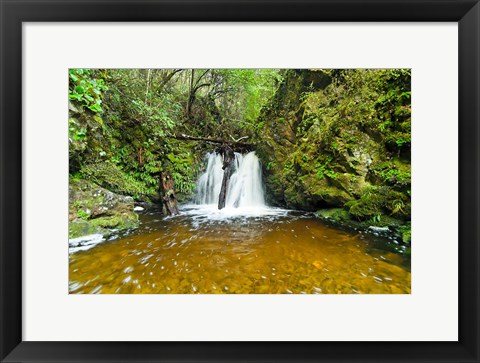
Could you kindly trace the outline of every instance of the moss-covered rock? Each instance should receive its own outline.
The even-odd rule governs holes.
[[[71,177],[69,187],[69,239],[91,234],[104,234],[108,233],[112,230],[124,230],[133,229],[138,227],[138,216],[134,211],[134,202],[132,197],[124,196],[116,194],[93,183],[85,180],[76,180]]]
[[[303,70],[284,72],[284,79],[269,107],[265,108],[259,120],[265,125],[258,136],[259,140],[257,153],[265,166],[265,176],[267,193],[272,204],[307,210],[316,210],[326,208],[340,208],[342,215],[353,222],[378,225],[383,221],[397,221],[401,225],[410,220],[410,130],[409,70]],[[391,143],[395,140],[396,146]]]

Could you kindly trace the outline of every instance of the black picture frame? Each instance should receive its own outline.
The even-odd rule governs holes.
[[[98,362],[103,361],[142,362],[224,362],[379,361],[479,362],[479,224],[479,205],[480,139],[479,135],[480,73],[480,5],[477,0],[382,0],[325,0],[230,0],[125,0],[121,1],[93,0],[0,0],[1,22],[1,109],[0,136],[1,140],[0,169],[0,263],[0,358],[2,362]],[[22,22],[60,22],[139,21],[352,21],[414,22],[423,21],[458,22],[459,38],[459,244],[459,342],[42,342],[22,341]]]

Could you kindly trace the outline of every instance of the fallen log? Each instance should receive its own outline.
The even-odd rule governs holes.
[[[212,138],[190,136],[185,134],[181,134],[179,135],[173,135],[172,137],[178,140],[195,141],[199,141],[212,144],[223,145],[229,145],[232,149],[253,150],[255,145],[248,143],[239,141],[246,137],[239,138],[241,139],[231,141],[229,140],[216,139]]]

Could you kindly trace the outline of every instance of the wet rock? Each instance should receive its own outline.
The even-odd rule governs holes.
[[[374,232],[381,233],[388,233],[389,229],[388,227],[369,226],[368,229]]]
[[[373,235],[386,237],[393,241],[396,245],[400,241],[408,245],[410,242],[411,227],[409,222],[404,222],[400,220],[386,216],[383,216],[380,220],[374,221],[370,220],[362,221],[352,218],[348,211],[342,208],[331,208],[327,209],[322,209],[315,212],[315,215],[321,219],[334,225],[343,227],[349,230],[354,230],[366,232]]]
[[[104,241],[106,241],[105,240],[102,234],[89,234],[87,235],[70,239],[69,242],[69,253],[73,253],[78,251],[87,250],[91,248]]]

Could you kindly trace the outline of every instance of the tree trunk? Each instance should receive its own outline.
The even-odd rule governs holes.
[[[222,169],[224,170],[220,194],[219,195],[218,209],[223,209],[226,204],[226,196],[228,191],[230,178],[233,173],[234,169],[233,163],[235,159],[234,151],[228,146],[226,145],[222,147],[222,152],[224,160]]]
[[[174,188],[174,181],[170,173],[162,173],[161,178],[162,194],[163,194],[162,198],[166,211],[170,215],[175,215],[179,214]]]
[[[194,98],[194,85],[195,69],[192,69],[191,72],[190,84],[189,89],[189,93],[187,101],[186,114],[186,118],[188,119],[190,118],[191,108]]]

